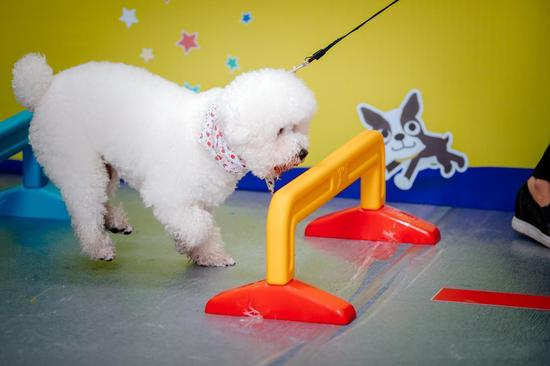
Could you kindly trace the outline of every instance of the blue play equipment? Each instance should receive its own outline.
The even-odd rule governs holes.
[[[32,117],[32,113],[28,111],[23,111],[11,117],[0,123],[0,162],[21,151],[23,152],[23,166],[22,185],[0,191],[0,216],[10,216],[45,219],[58,219],[65,220],[69,218],[65,205],[57,188],[48,181],[36,159],[28,142],[28,131]]]

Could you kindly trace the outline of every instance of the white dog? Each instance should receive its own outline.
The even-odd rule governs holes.
[[[283,70],[263,69],[242,74],[227,86],[196,94],[141,68],[108,62],[89,62],[54,75],[43,56],[30,53],[16,63],[13,70],[13,87],[17,101],[34,112],[29,134],[30,142],[38,160],[51,180],[60,188],[83,252],[94,259],[113,260],[116,254],[114,245],[106,230],[128,234],[133,232],[121,207],[112,207],[108,203],[121,178],[139,192],[144,202],[175,240],[176,249],[199,265],[208,266],[224,266],[236,264],[233,258],[224,251],[220,233],[213,220],[212,209],[219,205],[234,191],[237,181],[248,171],[263,179],[271,179],[301,162],[307,154],[309,122],[317,108],[314,95],[298,77]]]

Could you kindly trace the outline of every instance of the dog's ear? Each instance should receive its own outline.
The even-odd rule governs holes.
[[[421,108],[420,104],[418,91],[414,90],[409,93],[405,103],[403,107],[402,106],[401,123],[413,120],[416,120]]]
[[[368,106],[363,104],[358,105],[358,111],[361,121],[365,127],[370,128],[374,130],[390,130],[390,126],[387,120],[383,117],[376,111]]]

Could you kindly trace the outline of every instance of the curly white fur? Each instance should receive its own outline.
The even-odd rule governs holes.
[[[53,77],[53,72],[51,68],[46,62],[45,57],[36,53],[32,53],[25,56],[14,65],[12,85],[16,99],[18,102],[28,109],[33,110],[35,106],[48,89]]]
[[[84,253],[95,259],[112,260],[115,256],[115,247],[106,229],[127,234],[132,230],[122,209],[109,206],[108,199],[114,193],[119,176],[139,192],[146,206],[152,207],[153,213],[175,240],[177,249],[199,264],[213,266],[233,265],[235,261],[223,250],[223,244],[212,215],[213,208],[221,204],[234,189],[242,174],[229,173],[219,166],[199,143],[198,138],[209,106],[215,105],[219,113],[222,130],[229,144],[246,162],[249,169],[260,178],[272,176],[299,163],[307,146],[307,130],[317,105],[313,93],[295,75],[282,70],[265,69],[242,74],[225,88],[215,88],[198,95],[141,68],[108,62],[91,62],[63,71],[52,77],[51,70],[43,57],[31,53],[15,64],[13,86],[18,102],[35,111],[29,133],[30,141],[37,158],[50,178],[59,188],[71,215],[72,223]]]

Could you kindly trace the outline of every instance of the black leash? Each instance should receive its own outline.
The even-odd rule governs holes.
[[[312,61],[318,60],[326,54],[328,50],[329,50],[339,42],[360,28],[383,12],[399,1],[400,0],[395,0],[380,10],[363,22],[350,31],[346,34],[338,38],[325,47],[317,51],[310,56],[306,57],[304,62],[300,65],[296,66],[292,69],[292,72],[295,72],[300,69],[309,65]]]

